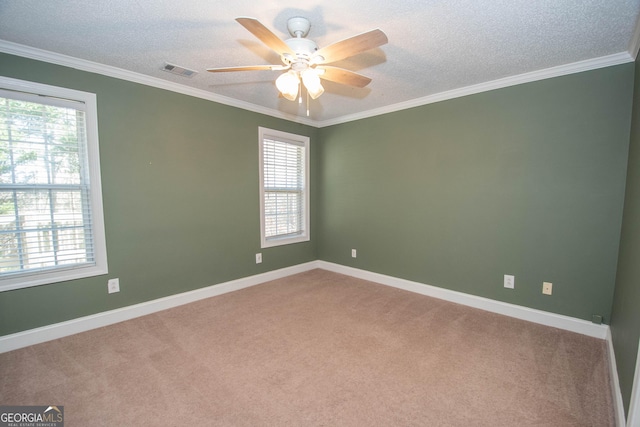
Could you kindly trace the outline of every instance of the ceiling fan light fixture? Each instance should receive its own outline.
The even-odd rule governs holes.
[[[322,85],[319,77],[315,70],[308,69],[302,72],[302,79],[303,83],[312,99],[317,99],[325,91]]]
[[[276,86],[283,96],[287,99],[292,101],[296,100],[298,94],[299,84],[299,78],[296,72],[289,70],[279,76],[276,80]]]
[[[235,20],[273,51],[279,54],[283,65],[263,65],[211,68],[206,71],[214,73],[220,72],[266,70],[287,70],[276,79],[275,83],[282,96],[294,102],[300,93],[299,100],[301,104],[303,91],[301,85],[301,81],[306,89],[308,102],[309,97],[315,100],[325,92],[321,83],[320,76],[324,80],[356,87],[362,88],[371,82],[370,78],[343,68],[327,65],[378,47],[388,42],[386,34],[380,30],[376,29],[347,38],[319,49],[317,44],[312,40],[306,38],[310,28],[310,23],[307,18],[299,17],[290,18],[287,23],[287,28],[293,37],[284,41],[256,19],[247,17],[239,17]]]

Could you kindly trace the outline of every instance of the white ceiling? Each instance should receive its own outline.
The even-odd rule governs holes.
[[[556,75],[632,61],[637,53],[638,38],[636,27],[640,0],[353,0],[302,2],[278,0],[187,0],[182,2],[173,0],[0,0],[0,50],[114,75],[317,126],[323,126],[480,91]],[[274,82],[279,72],[261,71],[207,74],[205,68],[280,63],[279,58],[234,19],[240,16],[255,17],[282,39],[290,38],[286,28],[287,18],[302,15],[312,21],[309,36],[321,47],[371,29],[380,28],[387,34],[390,43],[335,64],[373,78],[372,84],[362,89],[326,82],[324,95],[310,103],[310,117],[306,117],[306,106],[279,97]],[[200,71],[193,79],[176,76],[160,70],[166,61]]]

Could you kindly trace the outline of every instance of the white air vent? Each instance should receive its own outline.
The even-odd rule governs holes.
[[[161,68],[163,71],[170,72],[170,73],[190,78],[197,74],[198,72],[194,70],[188,69],[187,68],[176,65],[175,64],[165,63],[165,65]]]

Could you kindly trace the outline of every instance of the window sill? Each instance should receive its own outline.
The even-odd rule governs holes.
[[[108,274],[108,270],[107,266],[91,265],[93,266],[71,268],[62,270],[42,272],[30,274],[22,274],[17,276],[0,279],[0,292],[37,286],[50,284],[65,281],[91,277],[95,276]]]
[[[286,237],[270,239],[271,240],[262,240],[261,244],[261,248],[266,248],[279,246],[298,243],[310,241],[309,235],[303,235],[305,236]]]

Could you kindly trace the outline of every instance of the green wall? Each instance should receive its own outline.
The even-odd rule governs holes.
[[[611,326],[624,404],[628,411],[640,333],[640,182],[640,68],[633,63],[516,86],[320,129],[294,123],[155,88],[0,53],[0,75],[97,93],[102,178],[109,275],[0,293],[0,336],[22,331],[313,260],[320,259],[520,305],[589,320],[593,314],[601,314]],[[260,250],[258,188],[258,126],[311,136],[311,242]],[[106,280],[120,277],[121,293],[107,295]],[[516,290],[502,288],[503,274],[516,275]],[[554,282],[554,296],[541,295],[542,280]],[[263,263],[256,266],[253,254],[263,252]],[[359,251],[356,259],[350,257],[352,247]]]
[[[311,230],[312,242],[260,250],[259,213],[258,126],[311,136],[311,208],[315,207],[317,129],[196,98],[103,76],[7,55],[0,54],[0,75],[96,93],[97,99],[103,198],[109,269],[109,275],[0,293],[0,336],[125,306],[317,259],[315,239],[317,228]],[[121,293],[107,295],[107,278],[120,277]],[[256,252],[263,252],[263,264],[255,265]],[[317,223],[312,211],[312,224]]]
[[[627,64],[501,89],[321,129],[321,142],[319,151],[320,191],[316,214],[320,222],[318,255],[324,260],[497,300],[589,320],[596,313],[609,322],[616,272],[628,152],[634,64]],[[503,288],[503,274],[515,274],[515,290]],[[553,281],[553,296],[542,295],[542,281]],[[358,249],[358,257],[351,259],[350,248]]]
[[[612,312],[611,329],[621,390],[626,411],[628,411],[633,383],[640,333],[640,61],[636,59],[633,115],[631,133],[624,212],[618,264],[618,270]]]
[[[151,87],[8,55],[0,55],[0,75],[97,93],[109,275],[0,293],[0,336],[317,259],[321,259],[467,293],[589,320],[592,314],[601,314],[609,323],[616,273],[629,141],[634,65],[628,64],[501,89],[321,129],[314,128]],[[258,167],[258,125],[311,136],[312,241],[305,243],[261,250],[259,244]],[[119,276],[122,292],[108,296],[105,281]],[[502,288],[502,274],[516,275],[516,290]],[[554,296],[541,295],[542,280],[554,282]],[[255,265],[254,253],[263,252],[264,264]],[[350,248],[358,248],[358,259],[350,258]]]

